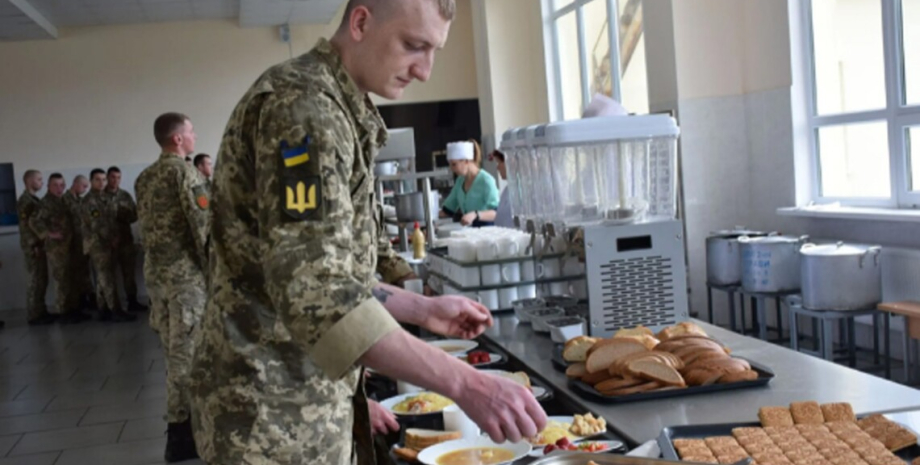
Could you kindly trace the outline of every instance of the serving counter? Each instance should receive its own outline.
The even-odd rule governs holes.
[[[552,361],[554,344],[548,336],[536,333],[526,324],[520,324],[513,314],[496,316],[495,325],[480,338],[487,347],[501,351],[512,362],[524,367],[528,374],[554,390],[556,396],[561,397],[568,403],[602,416],[608,421],[608,428],[634,446],[656,438],[664,427],[680,425],[745,422],[757,421],[757,409],[762,406],[788,406],[791,402],[813,400],[821,403],[845,401],[851,403],[857,414],[920,409],[920,391],[868,374],[756,339],[740,335],[699,321],[694,321],[711,336],[727,345],[734,355],[758,362],[772,369],[776,376],[768,386],[613,405],[593,402],[582,398],[570,388],[566,376],[555,368]]]

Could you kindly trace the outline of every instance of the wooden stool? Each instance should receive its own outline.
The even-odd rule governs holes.
[[[917,350],[917,341],[920,340],[920,302],[906,301],[902,302],[892,302],[879,304],[878,308],[883,311],[904,317],[904,332],[903,343],[905,379],[905,383],[910,384],[914,377],[911,376],[912,372],[912,358],[916,358]]]

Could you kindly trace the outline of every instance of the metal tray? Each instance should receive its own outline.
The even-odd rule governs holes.
[[[732,429],[740,427],[761,427],[761,423],[757,422],[746,423],[719,424],[701,425],[675,426],[664,428],[659,436],[657,440],[660,449],[664,458],[668,460],[679,461],[679,456],[673,444],[673,439],[698,439],[715,436],[732,436]],[[913,458],[920,457],[920,446],[915,445],[898,452],[895,454],[909,463]]]
[[[727,384],[716,384],[705,386],[698,386],[682,389],[646,392],[613,397],[604,396],[593,387],[580,381],[571,380],[568,385],[582,397],[595,402],[609,404],[615,404],[686,396],[707,393],[766,386],[775,376],[771,369],[752,361],[739,357],[734,357],[747,361],[759,375],[758,379],[751,381],[744,381]]]
[[[552,360],[553,366],[559,371],[564,373],[570,364],[570,363],[564,360],[563,356],[564,344],[558,344],[553,347]]]
[[[586,465],[590,460],[600,465],[646,465],[673,464],[673,462],[664,460],[611,454],[572,453],[554,456],[549,456],[533,462],[529,465]]]

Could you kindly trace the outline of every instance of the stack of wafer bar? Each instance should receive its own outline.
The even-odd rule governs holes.
[[[904,465],[904,461],[892,452],[916,444],[916,437],[903,427],[880,416],[870,416],[858,422],[851,406],[845,403],[819,405],[814,402],[792,403],[791,407],[767,407],[760,409],[759,414],[763,427],[748,427],[732,429],[732,436],[712,437],[701,439],[674,439],[673,443],[681,459],[690,462],[730,464],[751,456],[755,465]],[[920,465],[919,460],[912,465]]]

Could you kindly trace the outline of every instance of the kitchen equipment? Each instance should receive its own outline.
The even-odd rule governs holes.
[[[737,227],[732,230],[713,231],[706,239],[707,267],[707,280],[709,284],[720,286],[728,286],[740,284],[742,277],[742,258],[738,238],[743,236],[752,237],[762,237],[768,234],[758,231],[746,230],[742,227]]]
[[[521,281],[521,267],[520,263],[506,263],[501,266],[501,274],[503,283],[511,284],[515,284]]]
[[[743,235],[737,239],[741,245],[743,263],[742,268],[742,286],[745,291],[759,293],[778,293],[793,292],[801,289],[801,262],[799,250],[808,237],[771,236],[752,238]]]
[[[524,285],[518,286],[518,295],[519,299],[533,299],[537,297],[536,284],[526,284]]]
[[[550,330],[552,340],[559,344],[563,344],[570,339],[587,334],[587,324],[584,318],[577,316],[563,316],[546,320],[544,323]]]
[[[481,280],[483,286],[496,286],[502,283],[501,265],[497,264],[485,265],[481,267]]]
[[[546,333],[550,332],[550,328],[545,323],[546,320],[565,316],[564,310],[558,307],[545,307],[526,310],[526,312],[532,325],[533,330],[537,332]]]
[[[801,248],[801,285],[803,306],[808,309],[845,311],[863,309],[873,307],[881,301],[881,247],[839,243],[826,245],[804,244]]]
[[[531,463],[531,465],[585,465],[592,461],[598,465],[674,465],[673,461],[640,457],[635,457],[622,455],[612,454],[571,453],[565,452],[553,452],[541,459]]]
[[[498,291],[493,289],[479,292],[479,301],[486,307],[490,310],[495,311],[500,309],[499,304],[500,304]]]
[[[412,193],[397,194],[393,196],[396,203],[397,221],[403,223],[423,222],[426,221],[424,192],[410,192]]]
[[[394,161],[384,161],[382,162],[377,162],[374,167],[374,175],[379,177],[380,176],[391,176],[397,174],[398,168],[398,162]]]
[[[513,302],[518,300],[518,287],[507,287],[499,290],[499,308],[504,309],[509,309],[513,308]]]
[[[512,306],[516,316],[520,322],[529,322],[529,317],[525,311],[531,308],[537,308],[546,306],[544,300],[539,298],[522,298],[522,299],[512,302]]]

